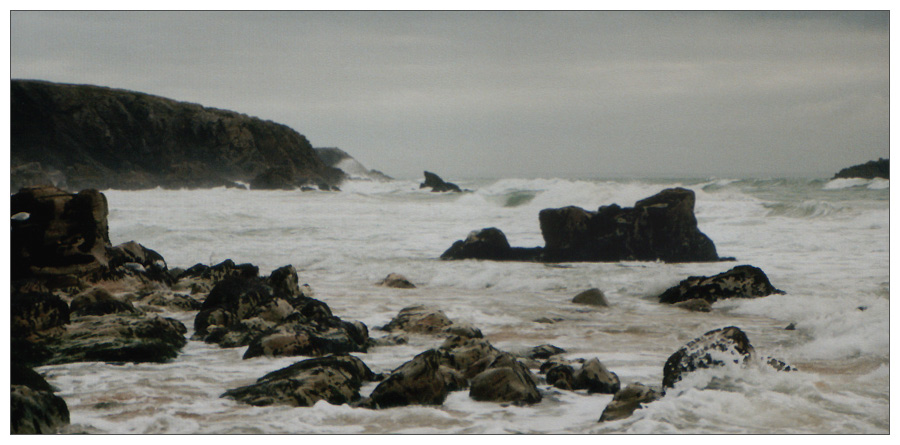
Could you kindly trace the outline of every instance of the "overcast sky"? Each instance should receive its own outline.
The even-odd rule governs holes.
[[[306,136],[315,147],[341,147],[367,166],[397,177],[419,177],[426,168],[448,179],[507,176],[528,177],[716,176],[721,177],[829,176],[844,167],[889,155],[889,12],[812,12],[36,12],[11,12],[11,77],[97,85],[128,89],[235,111],[286,124]]]

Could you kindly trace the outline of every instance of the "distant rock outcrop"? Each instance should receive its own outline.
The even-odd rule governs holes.
[[[12,191],[31,185],[53,185],[75,189],[88,188],[142,189],[160,186],[166,188],[201,188],[236,185],[235,181],[249,182],[272,168],[281,168],[288,172],[287,185],[293,187],[324,182],[335,186],[346,176],[339,170],[325,165],[305,137],[287,126],[237,113],[130,91],[85,85],[75,85],[26,80],[12,80],[11,85],[11,151]],[[278,182],[276,189],[286,185]]]
[[[694,212],[695,195],[693,191],[682,188],[671,188],[637,202],[633,208],[623,208],[615,204],[601,207],[595,212],[572,206],[562,208],[542,210],[539,215],[541,231],[546,245],[542,248],[510,248],[505,236],[499,229],[489,228],[470,233],[466,240],[456,242],[441,255],[441,259],[478,259],[559,262],[594,261],[634,261],[703,262],[727,260],[719,257],[713,241],[699,230]]]
[[[420,184],[420,188],[429,188],[430,186],[432,192],[463,192],[455,183],[446,182],[436,174],[426,171],[424,173],[425,181]]]
[[[832,179],[845,178],[860,178],[869,179],[880,178],[889,179],[890,170],[889,169],[889,159],[880,158],[876,161],[870,161],[866,163],[845,168],[836,173]]]
[[[360,162],[344,151],[340,149],[331,147],[314,149],[319,157],[327,166],[339,169],[345,173],[349,179],[360,180],[388,181],[394,179],[389,176],[377,170],[371,170],[362,165]]]

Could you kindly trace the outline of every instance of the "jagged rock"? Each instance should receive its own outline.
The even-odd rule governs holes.
[[[530,350],[526,357],[533,359],[548,359],[555,355],[561,354],[566,352],[565,350],[556,346],[548,344],[544,344],[535,347]]]
[[[386,278],[379,283],[379,285],[388,287],[397,288],[410,289],[417,287],[404,276],[399,274],[394,273],[390,273]]]
[[[85,85],[56,84],[42,81],[12,80],[10,94],[11,116],[10,138],[11,166],[16,167],[29,162],[42,161],[44,169],[57,169],[64,172],[69,186],[78,188],[119,189],[150,188],[202,188],[235,185],[234,181],[248,181],[270,168],[280,167],[290,171],[295,185],[322,182],[337,185],[344,177],[343,171],[324,165],[305,137],[286,126],[241,114],[129,91]]]
[[[147,279],[171,285],[174,281],[168,272],[168,267],[163,257],[158,253],[134,241],[130,241],[108,249],[107,253],[109,260],[108,266],[111,271],[120,271],[119,274],[128,273],[139,272]]]
[[[587,305],[593,306],[608,307],[609,305],[603,292],[596,288],[593,288],[580,293],[573,298],[572,303]]]
[[[271,357],[304,355],[309,356],[318,356],[328,354],[344,354],[350,352],[365,352],[368,344],[368,332],[365,325],[357,321],[349,322],[341,320],[337,317],[332,317],[323,323],[315,323],[296,312],[291,316],[278,325],[252,338],[243,357],[245,359],[262,356]]]
[[[375,388],[369,398],[362,402],[361,406],[373,408],[386,408],[411,405],[441,405],[446,398],[450,387],[458,380],[450,376],[446,376],[442,370],[439,353],[434,349],[423,352],[393,371],[390,375]]]
[[[470,383],[469,395],[472,399],[480,401],[509,402],[517,404],[532,404],[540,402],[542,397],[535,383],[535,379],[524,365],[508,354],[503,354],[493,359],[492,363],[488,365],[486,370],[475,376]]]
[[[255,406],[279,405],[300,406],[312,406],[321,399],[331,404],[336,405],[353,402],[360,399],[359,391],[363,382],[376,380],[377,376],[358,358],[347,355],[333,355],[305,360],[265,375],[254,384],[226,391],[222,396]]]
[[[835,174],[832,179],[845,178],[860,178],[869,179],[880,178],[889,179],[890,170],[889,165],[889,159],[880,158],[876,161],[869,161],[864,164],[857,165],[842,169],[842,170]]]
[[[118,313],[140,313],[131,303],[113,297],[109,292],[102,288],[93,288],[75,297],[70,304],[71,311],[72,315],[102,315]]]
[[[495,348],[485,338],[478,338],[455,336],[451,336],[437,349],[441,364],[458,371],[466,378],[470,379],[487,368],[497,357],[504,353]]]
[[[750,361],[754,350],[745,333],[739,328],[731,326],[710,331],[681,348],[669,357],[664,366],[663,388],[672,388],[676,382],[681,380],[684,374],[700,369],[716,366],[723,366],[726,362],[743,363]]]
[[[543,261],[620,261],[625,260],[679,262],[720,260],[712,241],[698,229],[694,211],[695,196],[693,191],[682,188],[671,188],[637,202],[633,208],[622,208],[617,205],[602,206],[594,213],[575,207],[542,210],[539,216],[541,231],[546,244],[543,253]]]
[[[677,303],[694,299],[703,299],[710,303],[727,298],[751,298],[762,297],[774,294],[784,294],[784,292],[773,287],[765,274],[761,269],[747,265],[735,266],[730,270],[711,277],[692,276],[682,281],[677,285],[667,290],[659,296],[660,303]]]
[[[418,305],[402,309],[389,323],[380,329],[388,332],[401,331],[413,333],[429,334],[442,333],[454,323],[440,310],[435,308]]]
[[[694,298],[687,300],[672,304],[676,307],[691,311],[698,312],[711,312],[711,304],[706,300],[702,298]]]
[[[424,173],[425,181],[420,184],[420,188],[425,188],[430,187],[432,192],[463,192],[456,184],[446,182],[436,174],[426,171]]]
[[[227,259],[222,262],[213,266],[209,266],[202,264],[197,264],[180,273],[177,278],[177,282],[171,287],[175,290],[189,290],[193,293],[208,293],[217,284],[227,278],[255,278],[259,276],[259,270],[257,266],[247,263],[236,265],[231,259]]]
[[[635,410],[641,408],[643,404],[647,404],[660,399],[663,395],[658,391],[640,383],[632,383],[615,393],[613,400],[606,406],[598,422],[611,421],[626,418],[631,416]]]
[[[575,370],[571,365],[559,363],[552,366],[546,369],[546,382],[554,387],[565,390],[576,390],[575,377]]]
[[[609,371],[596,357],[584,363],[579,371],[575,375],[575,389],[587,389],[589,393],[594,393],[615,394],[620,388],[620,383],[618,377],[615,373]]]
[[[187,331],[184,325],[177,320],[155,316],[144,316],[133,314],[111,314],[100,316],[84,316],[73,319],[59,339],[46,345],[51,356],[41,364],[57,364],[88,361],[127,362],[165,362],[175,357],[186,342],[184,335]]]

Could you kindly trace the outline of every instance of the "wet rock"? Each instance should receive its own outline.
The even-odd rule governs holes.
[[[439,309],[432,307],[417,305],[402,309],[389,323],[379,329],[389,332],[396,332],[401,331],[410,333],[434,335],[446,335],[476,338],[484,337],[479,329],[466,323],[456,323],[452,321]]]
[[[548,344],[544,344],[542,345],[536,346],[530,350],[526,357],[533,359],[548,359],[555,355],[561,354],[566,352],[565,350],[556,346]]]
[[[480,401],[507,402],[518,404],[532,404],[540,402],[542,398],[536,386],[534,378],[526,367],[509,355],[505,354],[494,359],[487,369],[474,377],[470,383],[469,395],[472,399]]]
[[[519,248],[511,248],[504,233],[496,228],[492,227],[470,232],[465,240],[458,240],[440,256],[441,260],[454,260],[471,259],[505,261],[534,261],[538,259],[541,249]]]
[[[426,188],[430,187],[432,192],[461,192],[462,190],[455,184],[446,182],[436,174],[426,171],[424,173],[425,181],[420,184],[420,188]]]
[[[375,388],[369,398],[361,403],[361,406],[372,408],[386,408],[411,405],[441,405],[446,398],[450,387],[456,379],[451,376],[447,376],[442,372],[440,358],[438,352],[432,349],[424,352],[392,371],[390,375]]]
[[[159,253],[144,246],[134,241],[130,241],[107,249],[109,260],[108,267],[113,275],[121,275],[137,273],[149,280],[172,285],[174,281],[168,272],[168,268],[164,259]]]
[[[191,289],[193,294],[200,292],[207,293],[217,284],[227,278],[255,278],[259,276],[259,270],[257,266],[248,263],[237,265],[230,259],[227,259],[222,262],[213,266],[209,266],[202,264],[197,264],[184,271],[178,276],[178,280],[173,289]]]
[[[120,300],[112,296],[109,292],[102,288],[95,287],[75,297],[70,304],[72,315],[102,315],[119,313],[132,314],[141,313],[129,302]]]
[[[609,371],[596,357],[584,363],[579,371],[575,375],[575,389],[587,389],[588,393],[594,393],[615,394],[620,388],[620,383],[618,377],[615,373]]]
[[[323,323],[316,323],[299,316],[293,316],[276,326],[252,338],[243,357],[245,359],[262,356],[270,357],[293,356],[318,356],[328,354],[345,354],[351,352],[365,352],[367,347],[368,333],[365,325],[359,322],[352,322],[342,321],[337,317],[333,317]]]
[[[639,409],[644,405],[660,399],[663,395],[658,391],[640,383],[632,383],[615,393],[613,400],[606,406],[599,420],[600,422],[617,420],[630,417],[635,410]]]
[[[162,308],[172,311],[199,311],[202,307],[202,303],[187,295],[176,293],[169,291],[151,291],[138,296],[135,301],[147,306]]]
[[[458,371],[466,378],[470,379],[487,368],[497,357],[504,353],[493,347],[486,339],[455,336],[450,336],[437,350],[441,364]]]
[[[687,300],[672,304],[676,307],[691,311],[698,312],[711,312],[711,304],[706,300],[702,298],[694,298]]]
[[[10,434],[52,434],[57,432],[59,428],[69,424],[70,420],[69,411],[65,401],[48,390],[36,388],[32,386],[17,384],[14,380],[11,385],[10,404],[10,411],[11,417]]]
[[[659,296],[660,303],[677,303],[694,299],[703,299],[710,303],[729,298],[754,298],[767,296],[773,294],[784,294],[784,292],[774,288],[763,271],[759,268],[747,265],[735,266],[730,270],[711,277],[692,276],[682,281],[677,285],[667,290]]]
[[[549,384],[557,388],[565,390],[576,390],[575,375],[575,369],[569,364],[558,363],[551,366],[545,370],[546,376],[545,376],[547,384]]]
[[[12,337],[28,337],[34,334],[56,328],[61,328],[70,322],[70,307],[58,295],[47,293],[22,293],[14,292],[11,296],[10,302],[11,324]]]
[[[391,273],[383,280],[378,285],[395,288],[410,289],[417,287],[405,277],[402,275],[394,273]]]
[[[593,306],[608,307],[609,305],[603,292],[596,288],[593,288],[580,293],[573,298],[572,303],[587,305]]]
[[[86,316],[74,318],[58,340],[47,345],[51,357],[41,364],[57,364],[88,361],[125,362],[149,362],[162,363],[174,358],[186,343],[184,335],[187,330],[183,324],[176,320],[157,316],[144,316],[133,314],[109,314],[101,316]]]
[[[869,179],[880,178],[889,179],[890,168],[889,167],[889,159],[880,158],[876,161],[869,161],[864,164],[857,165],[842,169],[842,170],[835,174],[832,179],[845,178],[860,178]]]
[[[796,324],[792,322],[791,322],[783,329],[788,330],[796,330]]]
[[[254,384],[226,391],[222,396],[255,406],[281,405],[298,406],[312,406],[321,399],[331,404],[336,405],[354,402],[360,399],[359,389],[365,381],[374,381],[377,377],[360,359],[347,355],[333,355],[305,360],[270,373],[262,377]]]
[[[726,362],[743,363],[750,361],[754,350],[746,335],[741,329],[731,326],[710,331],[681,348],[668,358],[663,368],[663,388],[672,388],[676,382],[680,381],[685,374],[701,369],[725,365]]]

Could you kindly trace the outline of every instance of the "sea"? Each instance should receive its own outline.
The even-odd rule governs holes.
[[[363,321],[374,338],[387,334],[378,330],[407,306],[428,305],[444,311],[452,320],[476,325],[496,348],[516,353],[546,343],[565,349],[564,359],[597,358],[625,384],[661,385],[664,361],[684,344],[712,329],[735,325],[747,334],[761,361],[692,373],[661,398],[623,420],[597,422],[613,395],[561,390],[541,384],[542,402],[528,406],[474,401],[465,390],[450,393],[443,406],[413,406],[376,410],[320,402],[312,407],[254,407],[219,397],[227,390],[252,383],[263,375],[307,357],[241,359],[246,348],[227,349],[191,340],[176,359],[162,364],[80,363],[38,367],[68,404],[72,422],[62,433],[145,434],[776,434],[884,434],[890,432],[889,352],[889,181],[880,179],[560,179],[504,179],[455,180],[467,193],[431,193],[415,180],[345,181],[340,192],[256,191],[239,189],[104,191],[109,203],[109,233],[113,245],[134,240],[164,256],[170,268],[232,261],[258,265],[263,276],[280,266],[293,265],[304,283],[342,319]],[[713,240],[720,255],[736,261],[670,264],[660,262],[544,263],[440,260],[440,254],[471,231],[494,226],[504,232],[513,246],[544,246],[537,215],[541,209],[573,205],[592,210],[615,203],[625,207],[673,186],[695,191],[698,228]],[[660,293],[690,276],[718,274],[743,263],[761,268],[783,295],[715,302],[710,313],[692,312],[657,302]],[[433,336],[410,335],[408,344],[376,347],[357,355],[375,372],[386,373],[444,340]],[[592,287],[604,291],[610,306],[604,308],[573,304],[572,297]],[[376,285],[390,273],[400,273],[416,284],[416,289],[395,289]],[[761,363],[769,355],[792,365],[796,372],[779,372]],[[192,336],[195,311],[164,313],[183,322]],[[378,383],[367,383],[360,392],[366,397]]]

